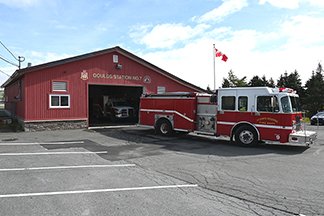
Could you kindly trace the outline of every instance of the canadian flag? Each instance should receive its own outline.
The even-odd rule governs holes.
[[[225,63],[228,59],[228,58],[224,53],[222,56],[222,59]]]
[[[225,63],[228,59],[228,57],[217,49],[215,47],[215,56],[218,57],[222,57],[222,59]]]

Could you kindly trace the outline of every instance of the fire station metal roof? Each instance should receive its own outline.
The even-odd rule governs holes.
[[[167,77],[176,81],[181,84],[188,86],[199,92],[206,92],[206,90],[192,84],[179,78],[172,74],[156,66],[137,56],[125,50],[118,46],[106,49],[89,53],[76,56],[64,59],[51,62],[33,66],[24,68],[19,70],[16,70],[1,87],[4,88],[24,75],[24,74],[40,70],[57,66],[68,63],[79,61],[85,59],[107,54],[112,52],[116,52],[129,58],[134,61],[139,63],[146,67],[147,67]]]

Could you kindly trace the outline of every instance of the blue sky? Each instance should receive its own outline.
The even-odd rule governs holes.
[[[184,1],[164,0],[64,0],[0,0],[0,41],[6,45],[16,56],[23,56],[27,59],[22,64],[23,68],[30,62],[35,65],[107,48],[119,46],[185,80],[203,88],[209,86],[213,89],[213,45],[228,56],[228,62],[223,62],[219,58],[215,59],[216,87],[220,87],[223,77],[227,77],[228,72],[231,68],[238,77],[247,76],[249,81],[254,75],[272,77],[275,81],[286,71],[290,73],[296,69],[301,76],[303,82],[310,78],[312,71],[316,69],[317,64],[323,60],[324,42],[324,0],[188,0]],[[0,70],[10,75],[15,71],[16,67],[0,60]],[[0,56],[13,62],[17,61],[0,45]],[[8,78],[5,74],[0,72],[0,85]]]

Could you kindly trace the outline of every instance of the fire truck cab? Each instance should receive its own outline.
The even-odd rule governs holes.
[[[142,125],[154,127],[157,132],[166,135],[170,134],[174,131],[192,132],[202,134],[227,137],[241,145],[254,145],[261,141],[268,143],[286,143],[303,144],[308,145],[313,143],[316,138],[316,132],[305,130],[305,124],[302,123],[302,112],[298,96],[294,90],[287,88],[249,87],[243,87],[241,88],[223,88],[216,90],[214,94],[183,92],[143,95],[140,104],[140,125]]]

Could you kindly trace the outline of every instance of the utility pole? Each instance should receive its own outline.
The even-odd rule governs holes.
[[[18,58],[1,42],[1,41],[0,39],[0,45],[2,45],[11,55],[14,59],[18,61],[18,65],[17,65],[14,63],[0,56],[0,60],[1,59],[10,64],[18,67],[19,71],[21,68],[21,64],[24,60],[25,62],[25,57],[21,56],[18,56]]]
[[[25,57],[21,56],[18,56],[18,63],[19,61],[18,67],[19,71],[21,68],[21,64],[24,60],[25,62]]]

